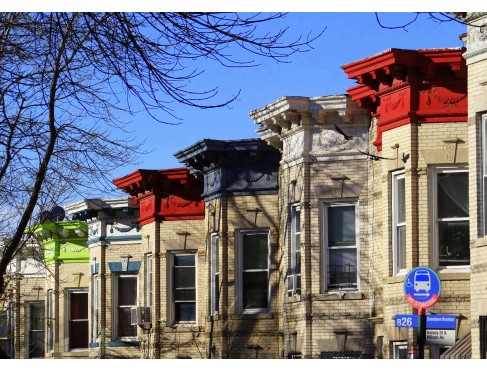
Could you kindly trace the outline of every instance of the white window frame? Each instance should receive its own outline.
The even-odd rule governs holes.
[[[152,307],[153,297],[152,293],[153,279],[153,258],[152,254],[147,254],[146,257],[146,306],[151,307]]]
[[[113,274],[113,292],[112,296],[113,304],[113,311],[112,309],[113,321],[112,325],[113,331],[113,340],[122,341],[133,341],[137,340],[137,335],[131,336],[119,336],[118,321],[118,308],[121,307],[128,307],[126,308],[137,306],[139,299],[139,279],[137,274]],[[133,305],[129,305],[119,306],[118,304],[119,300],[118,295],[118,291],[119,279],[125,277],[136,278],[136,285],[137,291],[135,303]]]
[[[54,325],[53,310],[53,291],[54,290],[50,289],[47,291],[47,295],[46,302],[47,300],[46,313],[47,316],[46,321],[46,328],[47,336],[46,341],[47,339],[46,347],[47,353],[52,353],[54,349],[53,348],[53,333],[54,333],[53,329]]]
[[[431,201],[430,203],[432,212],[431,221],[432,228],[431,239],[433,248],[431,252],[432,262],[434,267],[442,271],[449,271],[453,272],[458,271],[469,271],[470,267],[470,264],[445,266],[440,266],[439,257],[439,232],[438,223],[439,219],[437,215],[438,210],[437,205],[438,184],[437,179],[438,174],[449,173],[467,173],[468,178],[468,166],[464,165],[456,165],[452,166],[448,165],[441,165],[432,167],[430,182],[431,186]],[[469,217],[460,217],[456,218],[446,218],[440,221],[466,221],[469,222]]]
[[[98,338],[99,328],[99,275],[93,275],[92,278],[92,317],[91,322],[92,326],[92,342],[96,342]]]
[[[210,238],[211,238],[211,264],[210,268],[211,272],[211,299],[210,303],[211,307],[211,315],[219,314],[219,310],[220,284],[221,286],[219,263],[219,236],[217,233],[213,233]]]
[[[481,117],[481,161],[482,191],[482,216],[483,224],[482,222],[483,230],[483,236],[487,235],[487,114],[483,114]]]
[[[321,223],[322,227],[322,286],[324,292],[356,291],[360,289],[360,241],[359,218],[359,204],[358,200],[339,200],[335,201],[323,201],[321,209],[322,219]],[[343,206],[354,206],[355,210],[355,246],[328,246],[328,210],[333,207],[340,207]],[[328,279],[329,251],[337,249],[335,250],[346,249],[351,249],[355,250],[356,256],[356,287],[349,287],[345,286],[339,287],[328,287]]]
[[[298,254],[301,254],[301,244],[297,243],[299,235],[299,240],[300,242],[301,228],[301,209],[299,204],[294,204],[296,205],[291,205],[291,264],[290,275],[293,282],[292,289],[288,288],[288,292],[294,295],[301,293],[301,266],[298,267],[298,258]],[[301,263],[301,258],[299,260]]]
[[[170,254],[170,265],[168,271],[169,275],[168,279],[170,291],[169,295],[170,299],[170,308],[169,312],[170,318],[170,322],[174,325],[197,325],[198,321],[198,260],[198,256],[197,252],[193,251],[175,251]],[[176,320],[176,314],[175,305],[176,301],[174,295],[174,270],[175,266],[174,262],[176,256],[182,256],[185,255],[189,255],[194,256],[195,284],[194,291],[195,289],[195,321],[180,321]]]
[[[30,301],[26,303],[26,314],[27,318],[26,322],[27,332],[25,338],[25,342],[26,346],[25,348],[26,354],[26,358],[45,358],[45,337],[44,339],[45,333],[45,318],[43,321],[43,329],[32,329],[31,316],[32,307],[38,305],[43,307],[43,314],[45,317],[45,303],[41,301]],[[31,340],[31,333],[35,332],[38,333],[43,333],[43,352],[42,357],[30,357],[30,353],[31,347],[30,348]]]
[[[392,173],[392,243],[393,265],[393,274],[396,275],[407,274],[407,265],[405,260],[404,267],[399,267],[401,251],[401,247],[399,241],[399,229],[402,228],[406,229],[406,217],[403,223],[398,220],[399,208],[399,201],[398,197],[399,193],[399,180],[403,180],[404,188],[404,194],[406,189],[405,184],[405,174],[404,170]],[[405,198],[404,203],[404,207],[406,208],[407,203]],[[406,242],[404,247],[402,245],[402,249],[406,250]]]
[[[238,313],[246,314],[263,313],[270,313],[271,284],[270,286],[270,234],[268,229],[246,229],[237,231],[237,303],[237,307]],[[245,272],[243,268],[243,237],[247,235],[251,235],[253,234],[266,235],[267,237],[268,254],[267,259],[267,268],[265,269],[247,270],[250,271],[266,271],[267,273],[268,292],[267,301],[267,306],[264,308],[246,308],[243,302],[243,273]]]
[[[86,318],[86,320],[73,320],[79,322],[83,321],[83,322],[87,321],[88,331],[88,342],[85,348],[73,348],[70,341],[71,335],[69,325],[71,321],[71,294],[86,294],[88,298],[88,307],[89,307],[89,294],[87,288],[80,288],[78,289],[67,289],[66,292],[66,302],[65,300],[67,310],[65,315],[66,321],[65,333],[67,340],[65,347],[67,351],[71,351],[84,350],[89,348],[89,343],[90,339],[89,332],[89,318]],[[89,313],[89,308],[87,309],[87,313]]]
[[[406,341],[393,341],[392,343],[393,355],[393,359],[407,359],[408,357],[408,342]],[[399,350],[402,350],[406,350],[406,358],[400,358],[399,355]]]

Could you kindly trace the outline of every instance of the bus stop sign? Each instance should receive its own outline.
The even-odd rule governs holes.
[[[413,307],[419,310],[423,310],[431,307],[435,305],[439,299],[441,291],[441,283],[437,273],[427,267],[417,267],[412,270],[406,275],[404,283],[404,293],[406,302]]]

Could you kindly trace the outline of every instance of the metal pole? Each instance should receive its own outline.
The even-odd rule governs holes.
[[[418,359],[424,359],[424,348],[426,336],[426,316],[425,309],[421,308],[419,310],[418,308],[419,322],[419,326],[417,335],[418,351]]]

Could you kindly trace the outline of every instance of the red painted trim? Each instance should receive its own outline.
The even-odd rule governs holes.
[[[380,152],[382,148],[382,133],[389,130],[411,123],[426,123],[459,122],[467,121],[468,114],[467,95],[466,65],[462,55],[464,48],[453,48],[449,49],[436,49],[414,50],[392,49],[346,65],[341,66],[349,78],[357,80],[359,84],[346,90],[352,99],[360,106],[369,110],[373,116],[377,118],[377,136],[373,143]]]

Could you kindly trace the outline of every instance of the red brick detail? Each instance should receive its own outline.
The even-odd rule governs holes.
[[[391,49],[379,54],[342,66],[348,77],[356,79],[359,84],[347,90],[351,97],[360,106],[369,110],[377,119],[377,136],[374,143],[378,150],[382,150],[382,132],[407,124],[454,122],[467,121],[468,112],[467,99],[467,86],[466,65],[462,55],[464,48],[449,49],[413,50]]]

